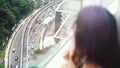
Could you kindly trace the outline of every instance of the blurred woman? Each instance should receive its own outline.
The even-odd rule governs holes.
[[[77,18],[75,22],[76,23],[76,27],[75,34],[73,39],[74,43],[69,50],[65,55],[64,57],[68,62],[61,67],[63,68],[96,68],[120,68],[120,47],[118,43],[118,39],[117,30],[116,21],[113,15],[111,14],[105,9],[101,7],[97,6],[90,6],[85,8],[80,11]]]

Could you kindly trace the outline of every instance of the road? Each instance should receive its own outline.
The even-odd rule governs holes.
[[[30,22],[28,21],[32,19],[30,18],[34,15],[35,15],[36,12],[35,12],[28,17],[27,18],[24,22],[24,23],[18,31],[14,31],[16,32],[15,38],[14,36],[13,40],[10,51],[9,64],[11,66],[8,66],[12,68],[16,68],[16,66],[17,64],[19,68],[21,64],[20,63],[22,62],[21,55],[21,50],[22,48],[21,47],[23,46],[22,39],[24,31],[26,27],[24,27],[28,25],[26,24]],[[16,62],[15,58],[17,55],[18,59]],[[13,49],[15,49],[15,52],[12,52]]]
[[[42,11],[38,13],[36,12],[37,13],[32,13],[30,17],[29,16],[26,22],[25,20],[25,24],[21,26],[21,27],[17,32],[16,30],[16,34],[13,40],[10,51],[9,63],[9,67],[12,68],[16,68],[16,66],[17,64],[19,68],[26,63],[26,58],[28,58],[28,55],[25,54],[28,54],[26,50],[27,48],[28,50],[26,43],[30,41],[27,41],[29,33],[28,34],[29,30],[34,26],[32,26],[36,21],[40,14],[41,13],[47,10],[40,10],[38,11]],[[44,8],[47,9],[55,4],[51,4],[48,6]],[[16,55],[18,58],[18,59],[16,62],[15,57]],[[12,52],[13,49],[15,49],[15,52]],[[24,38],[22,41],[23,36]],[[28,26],[27,24],[28,22]],[[24,31],[25,29],[25,33]]]
[[[33,20],[31,21],[31,23],[34,23],[32,25],[29,25],[29,27],[32,27],[28,29],[28,31],[26,32],[26,36],[27,36],[27,43],[25,48],[28,48],[26,49],[27,51],[26,51],[25,57],[26,56],[26,61],[25,61],[25,64],[23,65],[23,67],[28,67],[29,66],[28,63],[31,56],[31,54],[32,53],[31,50],[33,51],[33,49],[31,49],[31,43],[33,43],[32,46],[34,46],[34,47],[38,47],[38,46],[40,42],[38,40],[41,37],[38,37],[39,35],[36,34],[38,33],[39,30],[41,32],[42,30],[41,29],[44,29],[45,27],[44,27],[41,25],[41,26],[38,26],[38,29],[39,27],[43,27],[43,28],[40,29],[40,30],[37,29],[35,32],[34,29],[33,29],[33,31],[32,31],[32,28],[34,28],[35,24],[38,25],[40,24],[42,20],[39,18],[40,19],[38,23],[38,17],[40,17],[43,14],[45,13],[45,15],[44,14],[45,18],[42,17],[44,21],[44,19],[46,18],[46,16],[48,16],[48,13],[49,11],[53,11],[53,8],[51,8],[52,10],[47,10],[50,9],[50,7],[51,7],[57,4],[57,1],[52,3],[52,4],[49,4],[48,6],[46,6],[38,13],[39,14],[34,17],[36,19],[35,21]],[[37,40],[38,42],[35,41]],[[55,8],[54,11],[55,11]],[[34,24],[34,26],[33,25]],[[31,32],[33,32],[31,33]],[[35,45],[36,44],[36,46]],[[39,23],[39,24],[38,24]]]
[[[13,42],[12,49],[15,49],[15,53],[14,51],[13,53],[11,49],[10,54],[11,52],[10,62],[11,66],[10,64],[11,68],[15,68],[15,66],[20,64],[20,53],[21,45],[22,41],[21,43],[22,39],[22,35],[24,28],[23,26],[18,32],[15,37]],[[18,60],[15,60],[16,55],[18,58]]]

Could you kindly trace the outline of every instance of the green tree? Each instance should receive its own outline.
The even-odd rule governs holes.
[[[12,12],[16,15],[16,19],[18,19],[20,15],[20,11],[18,7],[16,6],[12,8],[11,11],[14,11]]]
[[[5,38],[11,34],[11,31],[14,25],[17,24],[17,23],[20,19],[21,18],[30,11],[32,10],[34,3],[33,5],[33,0],[0,0],[0,51],[3,50],[4,46],[3,48],[2,44],[7,41],[4,41],[7,39]]]

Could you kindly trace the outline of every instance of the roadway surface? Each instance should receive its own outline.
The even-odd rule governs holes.
[[[23,25],[22,25],[18,31],[15,31],[16,33],[15,37],[14,37],[11,47],[9,60],[10,64],[9,62],[11,68],[16,68],[16,66],[17,64],[19,68],[20,67],[19,64],[20,66],[21,57],[21,53],[22,39],[23,33],[25,28],[25,24]],[[16,61],[15,58],[17,55],[18,59]],[[15,49],[15,52],[13,52],[13,49]]]
[[[23,26],[18,32],[15,37],[13,42],[12,49],[15,49],[15,53],[14,51],[13,53],[11,49],[10,54],[11,52],[10,62],[11,66],[10,64],[11,68],[15,68],[15,66],[20,64],[20,53],[21,45],[22,41],[21,43],[22,39],[22,35],[24,28]],[[15,60],[16,55],[18,58],[18,60]],[[16,30],[16,32],[17,32],[17,31]]]
[[[25,62],[26,64],[26,58],[27,58],[29,57],[25,54],[27,54],[26,51],[27,47],[26,42],[27,42],[28,33],[27,34],[23,32],[25,31],[24,30],[28,32],[30,28],[31,30],[31,27],[34,27],[29,25],[34,25],[31,23],[35,23],[37,18],[36,16],[40,14],[36,12],[35,14],[35,12],[31,14],[32,15],[28,17],[27,21],[25,21],[25,24],[21,26],[21,27],[17,32],[16,30],[16,34],[13,40],[10,51],[9,63],[9,67],[12,68],[16,68],[16,66],[17,64],[19,68],[20,68],[20,65],[21,67]],[[24,38],[24,42],[22,39],[22,38],[24,34],[25,34]],[[15,58],[17,55],[18,59],[16,61]],[[15,52],[12,52],[13,49],[15,49]],[[42,11],[41,9],[42,13],[43,12],[47,10]],[[53,5],[52,3],[51,7]],[[21,51],[22,52],[22,56],[21,53]],[[28,26],[27,24],[28,22]],[[22,51],[21,50],[22,48]],[[22,60],[21,58],[22,57]],[[22,65],[21,64],[22,62]]]

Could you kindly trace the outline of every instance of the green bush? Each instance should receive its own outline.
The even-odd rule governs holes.
[[[33,1],[34,0],[0,0],[0,51],[3,51],[5,46],[3,46],[3,43],[8,41],[6,41],[7,36],[9,38],[12,33],[12,29],[14,26],[14,25],[18,24],[18,21],[28,14],[33,8],[33,4],[34,6]]]
[[[0,65],[0,68],[4,68],[4,62],[3,61]]]
[[[5,52],[4,51],[0,51],[0,58],[4,58],[5,56]]]

